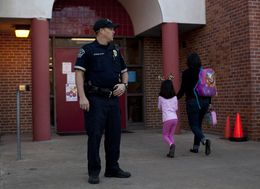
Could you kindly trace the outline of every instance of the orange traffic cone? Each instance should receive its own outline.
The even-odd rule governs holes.
[[[234,130],[233,137],[229,139],[232,141],[246,141],[247,139],[247,137],[244,137],[243,131],[242,124],[241,120],[240,115],[238,112],[236,115],[236,120]]]
[[[230,119],[230,116],[228,115],[227,114],[226,123],[224,134],[224,137],[225,139],[229,139],[231,136]]]

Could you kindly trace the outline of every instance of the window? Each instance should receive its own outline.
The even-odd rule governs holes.
[[[141,40],[136,38],[132,39],[126,39],[125,42],[125,60],[127,64],[129,77],[129,83],[127,93],[127,127],[130,128],[135,127],[139,128],[144,126],[143,121],[144,123],[143,94],[143,68],[141,52]]]

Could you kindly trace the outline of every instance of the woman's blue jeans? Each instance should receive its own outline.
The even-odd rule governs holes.
[[[200,110],[197,102],[196,99],[191,99],[186,102],[186,110],[187,112],[189,125],[194,135],[194,148],[199,148],[201,142],[203,143],[205,139],[205,137],[202,130],[202,124],[203,118],[207,111],[208,111],[209,105],[209,99],[205,98],[203,99],[199,99],[199,101],[201,109]]]

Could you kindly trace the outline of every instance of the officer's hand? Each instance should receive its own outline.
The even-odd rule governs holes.
[[[79,102],[80,104],[80,108],[86,111],[89,111],[90,106],[89,103],[88,99],[85,97],[81,98],[80,98]]]
[[[115,96],[119,96],[123,95],[126,90],[126,88],[124,84],[118,84],[114,86],[113,96],[114,95]]]

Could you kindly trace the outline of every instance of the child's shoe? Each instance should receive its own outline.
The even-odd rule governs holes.
[[[172,144],[170,147],[169,154],[168,152],[167,157],[173,158],[175,154],[175,144]]]

